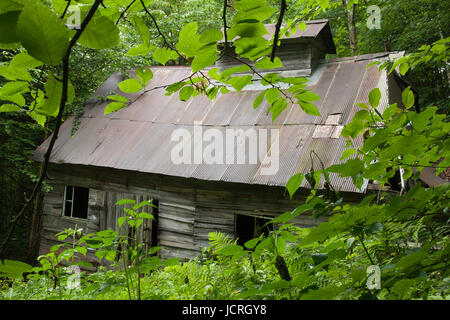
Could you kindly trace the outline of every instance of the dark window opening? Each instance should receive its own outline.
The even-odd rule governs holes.
[[[402,189],[402,180],[400,170],[396,170],[396,171],[393,177],[389,178],[388,179],[388,184],[387,184],[392,190],[400,192]]]
[[[64,216],[69,217],[87,219],[88,213],[89,189],[81,187],[67,185],[65,188],[64,198],[63,213]]]
[[[153,247],[158,245],[158,234],[159,214],[159,201],[154,199],[153,198],[152,204],[156,207],[152,207],[152,214],[154,218],[154,220],[152,220],[152,224],[151,229],[152,227],[151,240],[151,246]]]
[[[240,245],[244,245],[248,241],[254,238],[256,238],[263,234],[267,236],[271,230],[273,232],[273,224],[271,224],[264,226],[269,220],[269,219],[260,218],[251,216],[241,215],[236,215],[236,232],[235,234],[238,239],[237,243]]]

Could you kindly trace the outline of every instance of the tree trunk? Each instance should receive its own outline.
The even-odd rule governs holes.
[[[441,18],[439,7],[437,11],[438,17],[438,25],[440,37],[440,39],[445,39],[445,38],[442,27],[441,22]],[[445,66],[447,75],[447,79],[449,87],[450,87],[450,69],[448,60],[445,61]]]
[[[39,190],[34,200],[31,221],[29,237],[28,249],[27,254],[27,259],[30,264],[34,264],[35,261],[38,254],[40,241],[41,219],[41,212],[43,200],[43,193]],[[41,162],[39,170],[39,176],[41,175],[43,170],[44,162]],[[47,139],[49,135],[46,129],[45,139]]]
[[[349,33],[349,39],[351,54],[352,56],[356,55],[357,47],[357,38],[356,34],[355,17],[355,4],[353,4],[347,11],[347,17]]]

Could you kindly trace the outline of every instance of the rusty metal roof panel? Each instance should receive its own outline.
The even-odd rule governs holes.
[[[338,69],[340,64],[328,64],[316,84],[315,84],[307,88],[318,94],[321,98],[320,100],[313,102],[318,109],[323,116],[323,106],[328,97],[328,92],[335,84],[334,80]],[[320,123],[320,118],[315,116],[311,116],[307,114],[297,105],[295,106],[288,115],[286,119],[285,124],[301,124],[299,123],[309,124]]]
[[[366,62],[344,62],[339,65],[334,78],[333,83],[328,92],[325,99],[322,103],[320,110],[322,116],[320,122],[321,123],[325,123],[326,119],[329,114],[334,114],[338,113],[343,114],[342,119],[344,123],[347,123],[350,111],[355,109],[356,97],[360,88],[363,84],[363,78],[366,71]]]
[[[282,126],[279,132],[279,154],[278,171],[276,175],[262,175],[262,166],[255,175],[252,180],[255,183],[271,185],[284,185],[295,172],[298,160],[304,156],[305,156],[302,143],[302,139],[304,139],[310,135],[312,126],[308,125],[294,125],[290,126]],[[270,157],[274,149],[272,144]],[[265,168],[269,167],[268,163]]]
[[[210,99],[203,95],[199,95],[194,99],[190,99],[186,105],[183,111],[178,113],[175,123],[182,125],[185,124],[191,124],[197,121],[202,121],[206,115],[210,110],[213,106]]]
[[[345,148],[345,140],[337,135],[358,109],[356,102],[368,102],[368,94],[374,87],[380,87],[382,92],[381,109],[388,103],[386,74],[378,71],[376,66],[365,68],[369,61],[365,59],[356,62],[354,58],[330,63],[323,66],[323,71],[309,88],[323,98],[315,104],[323,116],[319,117],[308,116],[296,105],[289,105],[273,123],[270,114],[266,114],[269,106],[265,100],[257,110],[253,109],[253,101],[261,90],[251,90],[219,94],[213,102],[203,96],[198,96],[185,102],[179,101],[177,93],[166,97],[164,89],[160,87],[186,78],[190,72],[189,67],[153,67],[154,79],[146,91],[134,96],[129,106],[117,112],[107,115],[102,114],[108,102],[101,102],[89,107],[81,118],[78,130],[71,137],[72,121],[68,120],[62,126],[51,157],[51,162],[87,165],[217,181],[284,186],[290,177],[297,172],[307,173],[311,168],[311,157],[314,163],[314,169],[322,169],[318,156],[326,167],[339,162],[342,152]],[[193,140],[183,142],[191,147],[191,163],[177,164],[172,161],[171,156],[175,146],[181,142],[171,139],[176,129],[185,130],[193,139],[195,121],[201,121],[202,130],[215,129],[225,137],[227,130],[265,129],[270,138],[270,129],[279,129],[279,168],[275,175],[262,174],[267,165],[262,162],[264,158],[269,159],[274,148],[267,146],[255,163],[248,163],[248,145],[242,143],[235,146],[233,162],[220,164],[194,163],[194,152],[203,152],[209,141],[201,145]],[[333,186],[344,191],[359,192],[353,185],[350,179],[343,179],[334,174],[330,174]],[[35,159],[42,160],[49,142],[49,138],[36,150]],[[245,164],[237,164],[237,151],[244,151],[246,158]],[[330,119],[327,115],[341,113],[341,117]],[[308,188],[308,184],[305,180],[301,186]],[[319,186],[323,189],[323,180]]]
[[[211,106],[208,112],[204,117],[202,121],[203,125],[229,125],[234,113],[239,107],[241,102],[248,102],[247,100],[248,94],[235,92],[231,92],[227,94],[222,94],[218,95],[214,101],[212,101]]]

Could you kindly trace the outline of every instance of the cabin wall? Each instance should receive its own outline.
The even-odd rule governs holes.
[[[312,75],[312,61],[322,55],[323,55],[323,51],[319,52],[320,44],[312,44],[308,42],[304,42],[302,43],[288,43],[284,44],[277,49],[276,55],[282,62],[284,67],[267,70],[259,70],[262,72],[271,72],[288,71],[304,76]],[[234,52],[234,48],[229,48],[226,55],[216,62],[216,67],[221,71],[235,66],[243,65],[236,59],[232,57],[237,55]],[[245,58],[238,58],[247,64],[255,65]],[[252,72],[241,72],[235,74],[248,74]]]
[[[208,246],[208,233],[216,231],[235,236],[235,216],[239,214],[271,218],[293,209],[304,202],[304,196],[300,195],[294,200],[289,200],[283,188],[266,186],[220,183],[132,172],[122,170],[71,165],[52,165],[49,170],[53,190],[45,196],[44,203],[43,237],[41,244],[41,254],[47,251],[56,241],[54,234],[66,228],[83,227],[87,233],[109,228],[117,228],[116,221],[121,211],[114,204],[121,198],[134,198],[140,201],[152,198],[158,200],[158,229],[150,231],[157,234],[158,246],[165,248],[159,253],[163,257],[177,257],[183,259],[188,259],[199,255],[203,247]],[[65,184],[90,188],[88,220],[62,217],[62,208],[64,188]],[[317,223],[310,217],[301,215],[294,222],[301,226],[313,226]],[[147,235],[147,239],[152,237]]]
[[[47,183],[51,186],[51,191],[46,194],[43,201],[42,220],[42,224],[39,253],[41,255],[48,253],[53,245],[60,243],[57,239],[56,234],[69,228],[76,229],[83,229],[83,233],[92,233],[101,230],[101,223],[105,218],[105,208],[104,206],[105,192],[101,190],[90,189],[88,204],[88,218],[84,219],[67,217],[63,216],[64,188],[65,185],[52,180]],[[92,252],[88,252],[88,260],[98,265],[98,261]]]

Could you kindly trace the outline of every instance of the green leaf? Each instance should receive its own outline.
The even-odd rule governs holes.
[[[118,223],[119,228],[127,221],[128,217],[119,217],[117,221]]]
[[[122,199],[118,201],[114,204],[117,205],[133,204],[137,203],[136,202],[136,201],[132,199]]]
[[[154,219],[154,216],[152,214],[145,212],[141,212],[137,214],[136,217],[138,218],[153,219]]]
[[[31,81],[32,79],[31,75],[30,74],[26,69],[20,68],[11,67],[10,65],[0,65],[0,74],[4,77],[9,80],[20,80]]]
[[[276,246],[278,254],[283,254],[286,246],[286,242],[284,238],[283,237],[279,237],[277,238],[276,239]]]
[[[192,71],[194,72],[199,71],[209,66],[214,65],[217,59],[217,50],[213,49],[215,50],[210,50],[198,55],[196,55],[191,65]]]
[[[104,115],[114,112],[118,111],[118,110],[122,109],[126,106],[125,103],[121,102],[111,102],[106,106],[104,111]]]
[[[261,92],[257,97],[256,97],[254,101],[253,106],[254,109],[258,108],[261,104],[264,98],[266,91]]]
[[[194,92],[194,88],[191,86],[184,86],[179,92],[179,99],[182,101],[187,101],[191,97]]]
[[[300,106],[304,112],[310,115],[316,116],[320,116],[321,115],[315,105],[309,102],[301,101],[299,100],[298,102]]]
[[[5,260],[0,260],[0,274],[4,274],[6,277],[14,279],[22,278],[22,273],[25,272],[31,271],[32,268],[33,267],[23,262],[14,260],[4,259]]]
[[[243,72],[251,71],[251,69],[248,65],[242,64],[244,65],[241,65],[229,68],[223,71],[220,76],[218,80],[222,79],[223,80],[227,79],[227,78],[236,73]]]
[[[351,156],[356,153],[356,150],[351,148],[347,149],[343,152],[341,157],[340,159],[341,161],[346,159],[350,157]]]
[[[234,244],[227,246],[216,251],[217,254],[225,255],[229,256],[234,255],[238,255],[245,254],[245,252],[241,246]]]
[[[79,39],[79,43],[87,47],[94,49],[102,49],[113,48],[119,43],[120,39],[119,34],[119,30],[116,25],[112,21],[105,17],[97,13],[91,20]]]
[[[409,89],[411,88],[409,87],[402,92],[402,100],[403,104],[406,109],[410,109],[414,104],[414,100],[415,100],[413,92]]]
[[[161,263],[162,265],[167,267],[170,266],[174,266],[179,264],[179,259],[177,258],[170,258],[163,260]]]
[[[100,248],[102,245],[102,241],[98,239],[85,239],[84,242],[91,248]]]
[[[208,29],[200,35],[199,40],[201,42],[207,44],[217,42],[223,39],[223,34],[220,30],[216,29]]]
[[[18,54],[14,56],[14,57],[10,62],[10,68],[28,69],[32,69],[40,66],[44,63],[34,58],[28,54],[24,52],[22,52]]]
[[[153,78],[153,73],[151,69],[147,67],[148,68],[140,68],[136,70],[136,74],[138,78],[144,86],[148,85],[148,84]]]
[[[15,104],[20,106],[24,106],[26,102],[24,98],[21,94],[17,93],[10,96],[0,96],[0,100],[3,100],[15,103]]]
[[[176,46],[177,49],[185,54],[189,57],[195,56],[198,52],[197,51],[201,44],[199,40],[199,36],[197,33],[197,22],[191,22],[191,23],[184,25],[182,29],[179,34],[179,38],[178,42]]]
[[[12,112],[20,110],[20,107],[16,105],[10,104],[4,104],[0,106],[0,112]]]
[[[39,1],[28,1],[19,17],[17,28],[17,35],[23,45],[31,56],[49,65],[55,65],[61,62],[67,51],[69,44],[69,32],[60,19],[46,6]]]
[[[36,121],[40,126],[44,127],[47,120],[46,116],[41,115],[35,112],[36,111],[31,111],[27,113],[29,114],[28,115]]]
[[[150,45],[150,40],[151,36],[150,31],[142,17],[138,16],[132,16],[131,20],[139,34],[140,35],[144,45],[148,48]]]
[[[329,171],[338,173],[342,176],[344,177],[351,176],[353,177],[364,170],[364,163],[358,158],[354,158],[356,159],[350,159],[348,160],[344,163],[336,165],[334,165],[328,168]]]
[[[126,93],[135,93],[140,91],[143,89],[143,85],[137,80],[133,78],[132,79],[128,79],[123,81],[118,84],[118,86],[120,89],[122,91]]]
[[[80,253],[84,256],[86,256],[87,250],[87,248],[82,246],[77,246],[75,249],[76,251]]]
[[[369,101],[372,107],[374,108],[378,107],[381,97],[381,92],[379,88],[374,88],[369,94]]]
[[[247,58],[251,60],[255,60],[261,57],[268,55],[271,51],[271,42],[267,40],[262,37],[255,37],[251,38],[240,38],[234,41],[235,50],[237,54],[238,54],[242,57]]]
[[[304,176],[302,173],[298,173],[294,175],[287,181],[286,188],[288,190],[291,199],[300,186],[304,178]]]
[[[295,95],[295,96],[299,101],[310,102],[311,102],[322,99],[320,97],[320,96],[315,93],[310,91],[308,91],[298,94]]]
[[[59,111],[60,106],[62,97],[62,91],[63,87],[62,83],[54,78],[52,74],[49,74],[47,81],[44,86],[46,95],[49,98],[44,100],[42,104],[38,104],[36,108],[36,112],[40,114],[49,116],[56,117]],[[73,86],[69,82],[68,88],[68,92],[67,103],[72,102],[75,95]]]
[[[110,100],[121,102],[127,103],[128,101],[129,100],[125,97],[118,95],[111,95],[107,97]]]
[[[157,247],[151,247],[148,251],[149,254],[154,254],[160,250],[164,249],[162,248],[164,247],[155,246]]]
[[[339,288],[338,288],[334,286],[328,286],[315,290],[310,290],[305,294],[301,296],[300,300],[330,300],[336,297],[339,293]]]
[[[286,109],[287,105],[287,103],[285,99],[284,98],[280,98],[274,102],[269,108],[267,112],[271,112],[272,114],[272,122],[274,122],[281,112]]]
[[[257,62],[256,62],[255,66],[256,68],[265,70],[267,69],[282,68],[283,66],[282,62],[281,61],[278,57],[275,57],[274,62],[271,61],[269,57],[265,57]]]
[[[367,110],[370,108],[366,105],[368,104],[362,103],[356,103],[357,106],[362,109]]]
[[[399,299],[408,299],[410,294],[411,288],[415,287],[417,285],[415,281],[412,279],[403,279],[398,281],[392,286],[391,291],[397,295]]]
[[[409,65],[406,61],[405,63],[401,63],[399,67],[399,72],[402,74],[400,75],[404,75],[408,72],[409,68]]]
[[[11,96],[17,93],[21,93],[23,90],[28,88],[28,82],[18,81],[16,82],[7,82],[0,90],[0,96]]]
[[[248,75],[244,76],[238,76],[229,78],[225,83],[228,84],[230,84],[236,91],[240,92],[247,84],[251,84],[252,76]]]
[[[263,24],[259,22],[255,23],[240,23],[236,24],[231,28],[228,30],[229,34],[229,38],[232,39],[237,35],[243,38],[253,38],[260,37],[266,34],[268,34],[268,32],[264,24]]]
[[[424,251],[420,250],[420,251],[413,252],[403,257],[396,263],[396,267],[404,269],[408,268],[415,265],[420,265],[423,260],[428,256],[428,253]]]
[[[280,82],[286,83],[294,85],[305,85],[306,87],[306,84],[309,80],[307,78],[303,77],[281,77],[279,78],[278,78]]]
[[[245,242],[244,246],[249,249],[253,249],[258,243],[260,240],[259,238],[255,238],[250,240],[246,242]]]
[[[328,253],[315,253],[311,255],[311,257],[313,261],[314,265],[316,265],[316,266],[320,264],[328,259]]]
[[[153,54],[152,58],[163,65],[165,65],[169,60],[173,60],[177,58],[178,58],[178,54],[174,51],[168,48],[156,48]]]
[[[216,98],[217,94],[219,91],[219,87],[213,87],[208,89],[207,90],[207,95],[209,99],[214,100]]]
[[[376,222],[372,224],[367,226],[365,229],[365,232],[368,234],[372,234],[381,232],[383,229],[384,228],[382,223],[380,222]]]
[[[280,92],[278,88],[271,88],[266,90],[265,95],[267,102],[269,102],[269,104],[272,104],[279,98]]]
[[[168,85],[166,89],[166,94],[164,95],[170,95],[175,92],[179,90],[184,86],[186,85],[186,82],[182,81]]]
[[[251,20],[263,21],[269,18],[277,11],[275,8],[268,5],[266,0],[254,0],[250,1],[237,1],[234,3],[234,7],[237,12],[234,17],[234,21]]]
[[[10,11],[0,15],[0,43],[15,43],[20,41],[20,39],[17,35],[16,30],[19,17],[21,11]]]
[[[2,0],[0,3],[0,13],[5,13],[11,11],[21,10],[23,6],[22,4],[17,1],[9,0]]]
[[[298,216],[298,214],[295,210],[291,212],[289,212],[289,211],[282,214],[271,220],[270,223],[274,224],[275,223],[283,223],[283,224]]]
[[[144,44],[140,44],[140,45],[133,47],[127,51],[126,56],[136,56],[143,55],[147,56],[148,55],[155,50],[155,47],[153,46],[148,47]]]

